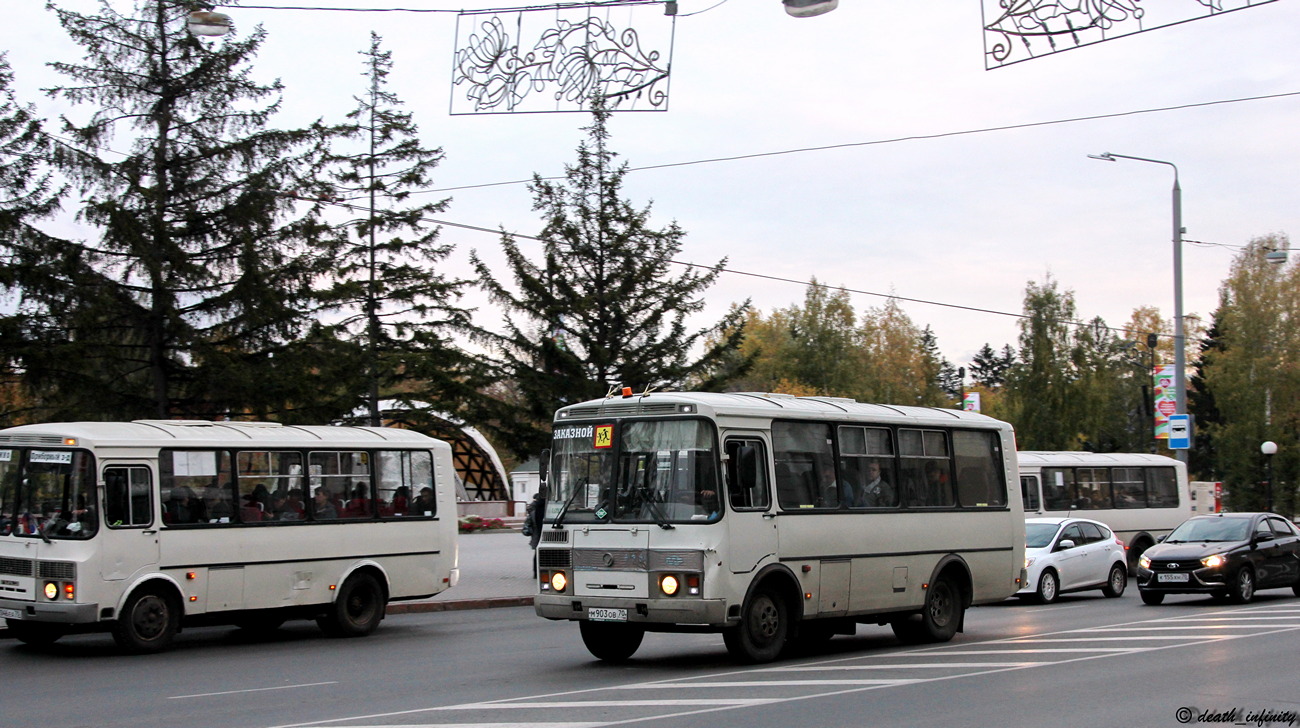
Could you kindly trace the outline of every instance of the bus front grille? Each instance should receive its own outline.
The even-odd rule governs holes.
[[[76,573],[76,565],[74,562],[52,561],[40,561],[38,564],[38,574],[41,578],[70,580],[75,579]]]
[[[34,571],[33,561],[29,559],[24,559],[9,557],[0,557],[0,574],[20,576],[32,576]]]

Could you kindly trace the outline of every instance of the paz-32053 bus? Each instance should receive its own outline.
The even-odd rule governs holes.
[[[72,631],[109,630],[125,649],[140,652],[162,650],[185,623],[234,623],[250,629],[273,629],[289,618],[315,618],[328,633],[344,636],[368,634],[378,626],[388,601],[430,597],[458,581],[454,473],[449,445],[418,433],[394,428],[295,426],[250,422],[138,421],[34,424],[0,430],[0,616],[17,639],[34,644],[51,642]]]
[[[774,660],[788,644],[819,641],[854,631],[857,624],[888,624],[905,641],[945,641],[961,630],[966,607],[1006,599],[1021,588],[1024,562],[1024,523],[1011,427],[1001,421],[959,410],[866,404],[844,399],[764,394],[657,393],[634,395],[625,390],[622,396],[569,405],[556,413],[547,481],[546,525],[537,550],[539,589],[534,608],[542,618],[578,621],[584,643],[596,657],[614,662],[632,656],[647,631],[720,631],[730,652],[745,661]]]

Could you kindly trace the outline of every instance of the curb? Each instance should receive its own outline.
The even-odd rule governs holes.
[[[415,603],[392,603],[388,604],[385,611],[386,615],[421,613],[527,606],[534,606],[534,597],[499,597]],[[0,629],[0,640],[10,639],[8,627]]]

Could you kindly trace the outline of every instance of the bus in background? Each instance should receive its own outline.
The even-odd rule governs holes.
[[[1076,516],[1096,520],[1106,524],[1125,542],[1130,573],[1135,569],[1138,559],[1145,550],[1193,514],[1185,464],[1173,458],[1151,454],[1101,453],[1065,451],[1021,451],[1018,458],[1025,516],[1069,517]]]
[[[730,654],[745,662],[774,660],[788,645],[816,643],[854,632],[858,624],[889,625],[904,642],[945,642],[961,631],[966,607],[1005,600],[1023,586],[1025,535],[1011,426],[987,417],[959,410],[866,404],[847,399],[752,393],[624,393],[562,408],[556,414],[547,478],[546,522],[537,551],[539,589],[534,610],[545,619],[579,621],[581,637],[592,655],[607,661],[624,661],[637,650],[646,632],[721,632]]]
[[[137,421],[35,424],[0,430],[0,614],[14,637],[31,644],[50,643],[71,632],[108,630],[125,650],[148,653],[165,648],[184,624],[229,623],[253,630],[273,630],[289,618],[313,618],[332,636],[358,636],[371,633],[384,617],[386,602],[428,597],[455,585],[458,578],[454,473],[450,445],[412,431],[391,428],[292,426],[255,422]]]

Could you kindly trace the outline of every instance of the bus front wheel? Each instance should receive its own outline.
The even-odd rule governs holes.
[[[784,601],[768,588],[760,588],[751,597],[742,610],[741,624],[726,629],[723,633],[725,646],[733,656],[741,661],[758,663],[771,661],[777,658],[785,646],[789,629],[788,611]]]
[[[592,655],[603,661],[615,663],[626,661],[637,651],[644,637],[645,629],[638,625],[600,622],[582,621],[580,625],[580,632],[584,644]]]
[[[139,654],[158,652],[169,646],[179,629],[180,609],[176,601],[158,589],[143,589],[132,594],[128,599],[113,629],[113,636],[118,645],[126,651]]]
[[[375,631],[384,617],[386,601],[383,588],[375,577],[369,573],[361,572],[350,576],[342,586],[335,601],[329,606],[329,610],[317,619],[318,626],[328,635],[336,637],[353,637],[369,635]]]

